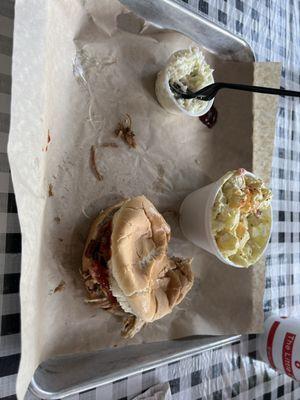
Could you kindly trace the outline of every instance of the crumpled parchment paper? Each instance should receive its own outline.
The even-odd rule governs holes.
[[[93,350],[109,346],[124,346],[127,342],[120,337],[121,320],[84,302],[85,290],[78,273],[84,243],[91,221],[101,209],[125,197],[145,194],[163,214],[173,230],[170,251],[174,255],[194,258],[195,283],[187,298],[168,316],[146,327],[130,343],[138,343],[165,340],[197,334],[228,334],[260,332],[263,320],[262,303],[264,287],[264,262],[245,270],[225,266],[215,258],[185,240],[178,227],[178,209],[184,197],[192,191],[218,178],[228,170],[244,167],[268,178],[270,172],[277,98],[227,91],[220,92],[215,102],[218,113],[218,123],[210,131],[195,118],[167,114],[159,105],[154,94],[154,78],[172,52],[192,45],[191,40],[176,32],[159,30],[124,9],[117,0],[55,0],[42,2],[30,0],[28,2],[16,1],[16,12],[14,44],[12,118],[8,149],[22,232],[22,266],[21,289],[22,325],[22,356],[17,386],[18,398],[23,397],[34,370],[41,361],[58,354]],[[278,86],[280,69],[279,64],[255,64],[223,62],[216,56],[206,52],[207,58],[215,70],[215,80]],[[136,134],[137,148],[131,149],[113,134],[117,124],[125,113],[131,116],[133,130]],[[98,181],[90,169],[90,146],[94,146],[96,165],[104,180]],[[252,156],[255,146],[259,151],[259,159]],[[262,133],[267,142],[260,143]],[[102,146],[113,142],[115,147]]]

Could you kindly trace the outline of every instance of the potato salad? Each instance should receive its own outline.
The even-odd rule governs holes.
[[[239,266],[246,267],[250,266],[259,259],[265,248],[270,235],[271,223],[271,200],[272,196],[271,192],[264,184],[262,180],[250,175],[243,169],[229,172],[224,178],[224,182],[216,196],[212,211],[212,231],[218,247],[223,256]]]

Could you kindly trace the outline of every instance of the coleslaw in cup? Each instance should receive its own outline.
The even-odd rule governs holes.
[[[170,84],[176,84],[184,93],[187,89],[190,91],[195,92],[206,86],[214,82],[213,74],[213,70],[206,62],[203,54],[198,47],[190,47],[192,48],[177,51],[171,55],[164,69],[158,73],[155,86],[156,96],[161,106],[168,112],[174,114],[185,114],[191,116],[198,117],[207,113],[213,104],[213,100],[208,101],[204,101],[197,98],[191,99],[183,99],[176,95],[170,88]]]

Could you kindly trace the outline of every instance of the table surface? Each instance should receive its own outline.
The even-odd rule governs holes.
[[[278,399],[300,399],[300,384],[283,375],[279,374],[257,360],[257,342],[256,335],[243,336],[242,341],[223,348],[192,357],[85,392],[69,397],[83,400],[106,399],[122,400],[129,399],[155,383],[169,381],[173,399]],[[280,97],[276,129],[275,148],[273,158],[271,187],[273,191],[274,227],[267,255],[267,269],[264,305],[266,314],[272,311],[283,315],[300,313],[300,233],[299,229],[300,215],[300,114],[299,99]],[[0,316],[0,399],[11,400],[15,399],[15,383],[20,355],[20,308],[18,291],[20,272],[21,237],[6,150],[9,130],[10,112],[11,72],[14,7],[14,0],[1,0],[0,5]],[[258,61],[282,61],[281,87],[299,91],[300,81],[300,41],[300,0],[175,0],[180,4],[226,28],[245,39],[252,47]]]

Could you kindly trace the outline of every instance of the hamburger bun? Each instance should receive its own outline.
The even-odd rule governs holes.
[[[111,312],[124,314],[126,318],[123,330],[125,336],[132,336],[146,323],[152,322],[170,313],[176,305],[180,303],[191,288],[193,283],[193,274],[191,270],[191,259],[186,260],[175,257],[169,257],[167,253],[170,236],[170,228],[162,216],[145,196],[139,196],[120,203],[101,212],[92,225],[88,236],[82,261],[82,274],[91,278],[96,290],[88,289],[90,300],[99,300],[99,305]],[[90,278],[85,281],[91,286]]]

